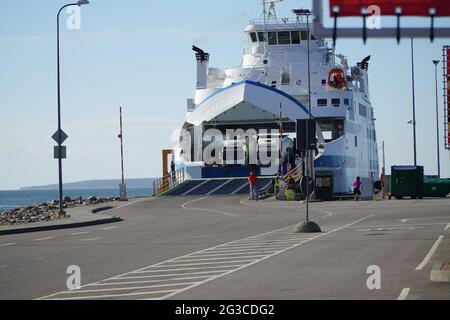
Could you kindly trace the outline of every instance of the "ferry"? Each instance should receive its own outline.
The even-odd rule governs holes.
[[[186,121],[181,129],[179,145],[173,151],[173,160],[178,170],[183,170],[183,180],[220,179],[246,177],[251,170],[261,177],[271,177],[282,171],[285,175],[295,164],[289,161],[297,158],[295,150],[296,124],[299,119],[316,119],[317,148],[313,155],[312,174],[318,176],[325,171],[332,176],[332,189],[334,194],[352,193],[352,182],[358,175],[364,181],[374,182],[379,176],[379,162],[374,107],[371,103],[369,91],[369,69],[370,57],[361,57],[361,61],[351,65],[343,53],[337,53],[331,42],[314,34],[313,24],[303,16],[297,15],[286,18],[277,18],[274,2],[270,2],[269,10],[264,3],[262,18],[250,21],[243,31],[248,42],[243,51],[240,65],[229,69],[216,68],[208,66],[212,56],[205,48],[193,47],[197,70],[196,89],[193,97],[187,99]],[[269,163],[263,161],[261,154],[279,160]],[[253,150],[257,155],[251,156]]]

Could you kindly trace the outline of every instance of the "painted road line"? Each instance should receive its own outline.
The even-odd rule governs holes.
[[[444,230],[447,231],[445,230],[450,230],[450,222],[445,228]]]
[[[119,294],[101,295],[93,296],[75,297],[68,298],[48,299],[51,300],[62,300],[60,301],[67,300],[85,300],[100,299],[113,298],[126,297],[143,295],[144,296],[155,294],[162,294],[176,291],[174,290],[161,290],[159,291],[155,291],[141,292],[135,293]]]
[[[398,298],[396,299],[399,300],[406,300],[407,297],[410,292],[410,288],[404,288],[401,292]]]
[[[313,240],[321,238],[342,230],[373,217],[375,215],[371,215],[364,218],[362,218],[351,223],[337,228],[332,230],[327,233],[321,234],[315,237],[284,249],[272,254],[252,262],[239,268],[217,276],[206,279],[200,282],[194,284],[188,287],[169,294],[161,298],[161,300],[164,300],[196,287],[228,275],[244,269],[283,253]]]
[[[209,196],[213,194],[217,191],[219,190],[230,183],[230,182],[234,181],[234,179],[231,179],[227,180],[222,184],[212,190],[208,193],[205,195]]]
[[[101,292],[119,291],[122,290],[136,290],[143,289],[162,288],[178,286],[184,286],[189,285],[196,282],[182,282],[184,283],[165,284],[155,285],[134,287],[114,288],[99,289],[79,290],[67,291],[66,294],[88,293]]]
[[[49,240],[55,239],[57,237],[44,237],[46,238],[41,238],[32,240],[33,242],[37,242]]]
[[[244,259],[256,258],[264,256],[266,256],[266,254],[261,254],[263,255],[246,255],[242,257],[238,257],[232,256],[234,257],[205,257],[201,256],[200,258],[195,257],[194,259],[188,259],[178,260],[178,262],[195,262],[200,261],[223,260],[229,259],[231,258],[235,259],[246,258]]]
[[[0,247],[5,247],[17,245],[17,243],[8,243],[4,244],[0,244]]]
[[[204,275],[206,276],[185,277],[174,278],[166,279],[146,280],[139,281],[135,281],[115,282],[111,282],[99,283],[94,286],[100,286],[107,287],[105,286],[119,285],[117,286],[124,285],[136,284],[155,283],[160,283],[170,281],[181,281],[198,279],[211,277],[208,275]]]
[[[102,231],[106,231],[114,229],[116,229],[116,227],[112,226],[114,227],[108,227],[100,229]]]
[[[180,264],[174,261],[171,261],[170,264],[167,264],[159,266],[157,267],[165,267],[188,266],[201,266],[215,264],[234,263],[239,263],[253,261],[252,259],[248,259],[246,260],[228,261],[206,262],[208,263],[188,263],[186,264],[182,263]]]
[[[203,200],[210,198],[208,197],[204,197],[202,198],[194,199],[187,202],[181,205],[182,208],[186,210],[195,210],[209,212],[213,213],[217,213],[229,216],[234,216],[236,215],[226,212],[212,209],[202,208],[187,207],[189,204]]]
[[[195,186],[189,190],[182,194],[182,196],[186,196],[190,193],[198,189],[204,185],[209,182],[209,180],[205,180],[205,181],[196,186]]]
[[[250,255],[257,254],[265,254],[273,252],[276,252],[276,250],[271,250],[273,251],[266,250],[268,251],[263,251],[237,252],[225,253],[201,254],[195,256],[197,257],[207,258],[210,257],[222,257],[240,255],[245,255],[252,254]]]
[[[444,236],[439,236],[439,237],[433,246],[425,257],[421,264],[414,270],[419,271],[421,270],[426,266],[441,242],[444,238]]]
[[[112,210],[117,210],[134,204],[146,201],[152,201],[156,199],[157,198],[146,198],[142,199],[133,201],[130,202],[115,208]]]
[[[173,276],[195,275],[207,274],[216,273],[220,273],[229,271],[231,269],[221,269],[223,270],[208,271],[192,272],[180,273],[176,273],[162,274],[145,276],[137,277],[130,277],[130,279],[137,278],[145,277],[146,278],[157,278]],[[142,274],[146,271],[142,271],[138,273],[141,274]],[[126,279],[126,277],[122,277],[119,279]]]
[[[155,280],[155,275],[161,275],[160,279],[164,278],[165,283],[179,277],[172,274],[183,274],[183,271],[193,272],[212,271],[219,271],[210,274],[208,277],[196,278],[197,280],[183,286],[179,284],[180,288],[177,288],[169,293],[157,296],[153,295],[143,296],[143,298],[166,299],[190,289],[238,271],[271,258],[313,240],[325,237],[363,221],[373,216],[371,215],[346,225],[337,227],[328,226],[330,231],[305,240],[301,239],[295,243],[289,243],[279,247],[276,251],[257,257],[251,258],[231,256],[221,261],[197,262],[187,263],[182,260],[190,260],[216,250],[226,250],[228,246],[235,246],[240,244],[246,246],[245,242],[249,238],[236,240],[231,242],[178,257],[130,272],[83,286],[81,289],[70,295],[72,299],[86,299],[85,288],[88,286],[90,293],[101,285],[110,282],[120,282],[123,280],[141,281],[139,280]],[[271,238],[275,240],[277,236],[285,236],[292,233],[292,226],[287,227],[275,230],[258,235],[260,239]],[[121,297],[130,293],[125,290],[133,290],[129,288],[111,286],[111,289],[115,289],[119,294],[113,296]],[[68,293],[63,291],[40,298],[43,299],[66,298]],[[109,294],[98,296],[88,296],[90,297],[107,298]],[[191,277],[188,275],[182,275],[185,277]],[[141,296],[140,293],[133,293]],[[138,277],[133,279],[133,275]],[[141,273],[146,270],[145,274]]]
[[[71,233],[70,235],[75,236],[87,234],[91,233],[87,231],[86,231],[84,232]]]
[[[85,242],[95,241],[98,240],[103,239],[100,237],[94,237],[96,238],[81,239],[80,240],[80,241]]]

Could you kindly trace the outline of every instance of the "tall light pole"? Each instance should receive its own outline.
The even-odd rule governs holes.
[[[66,8],[70,6],[80,6],[84,5],[89,4],[89,0],[81,0],[77,2],[65,5],[61,7],[57,14],[57,101],[58,123],[58,131],[54,137],[58,144],[58,150],[57,154],[58,158],[59,176],[59,212],[60,216],[65,214],[63,206],[63,190],[62,167],[62,158],[63,160],[62,144],[66,137],[64,138],[65,135],[61,129],[61,96],[60,73],[60,15],[62,11]]]
[[[413,115],[413,119],[412,123],[413,127],[413,138],[414,158],[414,166],[417,166],[417,150],[416,129],[416,115],[415,94],[415,76],[414,55],[414,40],[415,39],[411,38],[411,52],[412,72],[412,99]]]
[[[433,60],[433,63],[435,67],[435,78],[436,98],[436,124],[437,144],[437,160],[438,176],[439,180],[441,178],[440,161],[440,147],[439,138],[440,140],[439,133],[439,110],[438,89],[438,84],[437,67],[440,62],[439,60]]]
[[[311,92],[311,73],[310,52],[310,48],[311,32],[309,22],[309,18],[312,14],[310,10],[306,9],[296,9],[292,12],[297,16],[305,16],[307,24],[307,67],[308,89],[308,121],[306,121],[306,164],[305,173],[307,181],[306,186],[306,221],[303,225],[299,225],[298,231],[303,232],[321,232],[320,227],[314,222],[309,220],[309,212],[310,184],[309,182],[310,168],[313,172],[312,157],[312,153],[310,149],[309,133],[309,129],[310,121],[312,118],[311,114],[312,106],[311,108],[312,101]]]

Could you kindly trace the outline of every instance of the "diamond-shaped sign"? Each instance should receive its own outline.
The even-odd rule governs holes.
[[[56,131],[54,135],[52,137],[56,143],[60,144],[64,143],[64,142],[68,137],[68,136],[65,132],[60,129],[61,130]]]

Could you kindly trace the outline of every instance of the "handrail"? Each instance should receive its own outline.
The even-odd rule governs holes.
[[[157,179],[153,182],[153,196],[156,196],[164,192],[172,189],[179,185],[185,181],[185,169],[183,168],[176,171],[167,174],[161,178]]]

